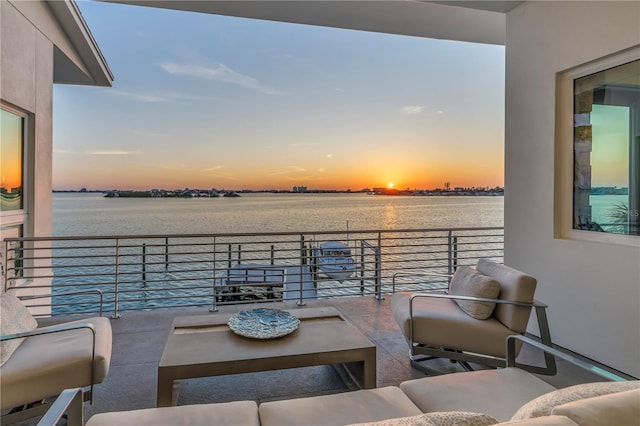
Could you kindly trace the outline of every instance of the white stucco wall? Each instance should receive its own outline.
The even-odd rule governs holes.
[[[640,248],[631,246],[569,240],[554,238],[554,213],[558,207],[554,203],[556,73],[633,46],[640,44],[640,2],[601,1],[527,2],[508,13],[506,45],[505,228],[505,262],[538,278],[539,285],[536,297],[547,304],[552,336],[555,343],[634,376],[640,378]]]
[[[29,113],[31,145],[27,154],[28,174],[25,191],[28,205],[28,215],[26,227],[27,236],[51,236],[52,144],[53,44],[39,31],[10,3],[3,1],[1,5],[1,51],[0,98]]]
[[[1,41],[0,76],[0,99],[28,113],[28,129],[26,159],[27,174],[23,183],[27,214],[24,225],[24,236],[51,236],[52,228],[52,125],[53,45],[50,40],[34,27],[28,18],[21,13],[9,2],[2,1],[0,7],[0,37]],[[29,288],[20,291],[20,295],[33,294]],[[49,266],[48,261],[44,260],[41,266]],[[41,279],[37,284],[46,285]],[[42,251],[39,256],[47,256]],[[47,309],[36,313],[46,313]],[[46,13],[47,8],[41,10]]]

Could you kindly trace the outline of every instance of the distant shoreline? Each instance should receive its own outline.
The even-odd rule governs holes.
[[[242,194],[255,193],[296,194],[361,194],[395,196],[504,196],[504,189],[498,187],[493,189],[475,188],[456,188],[452,190],[400,190],[385,188],[377,188],[373,191],[368,189],[358,191],[346,190],[246,190],[203,190],[186,188],[182,190],[150,190],[146,191],[130,190],[53,190],[53,193],[102,193],[107,198],[199,198],[238,197]]]

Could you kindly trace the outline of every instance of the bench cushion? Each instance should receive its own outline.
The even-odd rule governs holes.
[[[515,333],[493,317],[485,320],[478,320],[468,315],[454,302],[450,299],[445,299],[422,297],[413,300],[414,342],[427,342],[432,346],[457,349],[500,357],[504,357],[505,351],[505,341],[508,336]],[[392,298],[391,305],[394,316],[406,337],[409,338],[409,305],[410,293],[395,293]]]
[[[17,349],[14,354],[0,369],[0,389],[11,389],[11,392],[2,392],[1,409],[10,408],[60,394],[65,388],[85,387],[91,383],[91,362],[93,343],[91,330],[81,329],[28,337]],[[94,383],[101,383],[107,374],[111,357],[112,337],[111,325],[109,319],[101,317],[68,322],[64,324],[73,324],[90,322],[95,326],[96,334],[95,367],[95,376]]]
[[[114,426],[175,425],[191,425],[198,426],[205,425],[228,426],[260,426],[257,403],[253,401],[233,401],[235,402],[190,405],[144,409],[128,411],[103,413],[92,416],[85,426]]]
[[[422,413],[398,387],[385,387],[373,389],[304,398],[261,403],[259,407],[260,422],[262,426],[295,426],[312,424],[316,426],[329,425],[333,426],[377,421],[400,417],[406,417],[418,415]]]
[[[490,415],[501,421],[509,420],[520,407],[527,402],[539,396],[555,390],[552,386],[531,374],[516,368],[456,373],[407,381],[400,384],[402,390],[423,412],[446,411],[465,411],[485,413]]]

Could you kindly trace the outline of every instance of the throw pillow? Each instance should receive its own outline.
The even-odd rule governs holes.
[[[433,423],[424,417],[426,415],[422,414],[420,415],[413,416],[407,417],[395,418],[374,422],[360,423],[350,424],[346,426],[435,426]]]
[[[435,425],[438,426],[490,426],[499,423],[498,420],[491,416],[483,413],[479,413],[459,411],[447,411],[445,412],[436,412],[426,413],[425,417]]]
[[[449,288],[449,294],[453,295],[477,297],[488,298],[497,298],[500,293],[500,285],[498,281],[479,272],[471,267],[464,266],[457,269],[452,278]],[[489,302],[480,302],[460,300],[453,299],[463,311],[474,318],[482,320],[489,318],[492,314],[497,304]]]
[[[4,293],[0,295],[0,335],[14,334],[33,330],[37,327],[37,323],[29,311],[18,298],[10,294]],[[14,339],[0,342],[0,366],[2,366],[19,346],[25,338],[20,339]]]
[[[601,382],[581,384],[565,388],[550,392],[532,400],[521,407],[513,416],[511,420],[519,420],[550,415],[555,407],[561,405],[587,398],[640,388],[640,381],[637,380],[622,382]]]
[[[449,411],[447,412],[436,412],[426,413],[414,416],[390,419],[376,422],[352,424],[347,426],[489,426],[497,424],[498,420],[486,414],[460,411]]]
[[[555,407],[551,412],[555,415],[562,415],[567,417],[582,426],[636,425],[640,424],[640,389],[626,391],[613,393],[575,401]]]

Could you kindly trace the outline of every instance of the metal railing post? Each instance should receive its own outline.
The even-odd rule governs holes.
[[[118,237],[116,240],[115,262],[116,260],[115,269],[115,280],[114,303],[114,312],[111,318],[115,319],[121,317],[121,315],[118,311],[119,286],[119,276],[120,254],[120,241]]]
[[[448,260],[447,273],[450,277],[451,276],[453,272],[453,265],[452,244],[452,230],[449,230],[448,233],[448,238],[447,236],[448,244],[447,248]],[[450,278],[449,281],[450,283]]]
[[[304,301],[303,294],[303,284],[304,262],[304,235],[300,235],[300,248],[301,258],[299,272],[300,270],[299,279],[299,299],[297,302],[297,306],[304,306],[306,305]]]
[[[169,271],[168,270],[169,260],[169,238],[167,237],[165,237],[165,272]]]
[[[142,266],[141,264],[142,270],[142,284],[143,288],[146,287],[146,243],[143,243],[142,246]]]
[[[213,290],[212,305],[209,312],[218,312],[217,299],[217,290],[216,285],[217,275],[216,256],[217,250],[216,239],[214,235],[213,242],[213,261],[212,280]]]
[[[458,236],[454,236],[453,239],[453,272],[454,274],[457,269],[458,263]]]
[[[375,251],[376,274],[375,281],[375,296],[377,300],[384,300],[384,297],[382,295],[382,273],[381,250],[381,234],[379,231],[378,236],[378,243],[377,247]]]
[[[360,247],[360,290],[362,295],[364,294],[365,286],[364,276],[365,270],[365,245],[363,240],[361,240]]]

